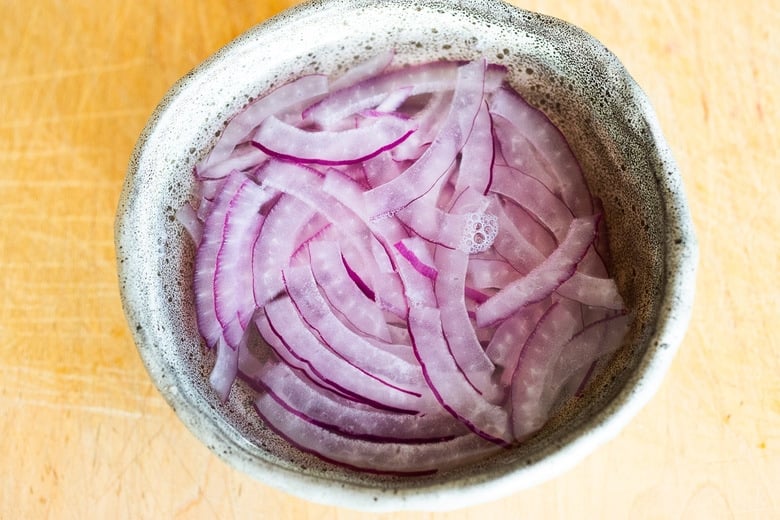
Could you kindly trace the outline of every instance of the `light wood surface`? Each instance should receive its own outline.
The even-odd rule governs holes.
[[[231,470],[194,439],[154,389],[135,350],[120,307],[113,249],[113,218],[129,154],[147,117],[174,81],[239,33],[293,3],[289,1],[85,0],[0,0],[0,518],[7,520],[46,518],[241,518],[350,519],[364,516],[338,508],[314,505],[283,494]],[[658,396],[621,435],[562,478],[497,502],[440,516],[444,518],[637,518],[780,518],[780,275],[780,209],[778,102],[780,95],[780,7],[776,1],[569,0],[527,0],[522,6],[569,20],[594,34],[620,57],[651,98],[682,170],[702,250],[697,300],[690,331]],[[386,518],[434,518],[440,515],[405,513]]]

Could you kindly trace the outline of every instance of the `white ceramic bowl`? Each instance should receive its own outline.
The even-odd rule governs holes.
[[[616,434],[656,392],[682,339],[690,316],[697,259],[697,246],[679,175],[648,100],[613,54],[584,31],[555,19],[519,10],[496,0],[416,1],[327,0],[299,6],[245,33],[174,85],[151,117],[133,153],[116,220],[116,245],[123,305],[138,349],[155,384],[186,425],[206,446],[231,465],[272,486],[313,501],[366,510],[450,509],[498,498],[559,475]],[[403,62],[418,62],[436,59],[472,59],[482,56],[508,67],[510,83],[529,101],[543,110],[562,129],[584,169],[589,186],[604,202],[619,288],[637,319],[622,349],[576,410],[551,421],[539,434],[523,445],[482,462],[431,477],[395,478],[359,474],[325,464],[290,448],[256,421],[250,394],[239,389],[224,406],[206,383],[213,360],[203,347],[195,324],[192,289],[193,247],[172,215],[191,195],[194,185],[191,169],[213,143],[228,117],[265,90],[312,71],[332,73],[391,47]]]

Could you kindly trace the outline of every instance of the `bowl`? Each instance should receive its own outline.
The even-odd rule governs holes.
[[[371,511],[410,509],[447,510],[495,499],[543,482],[567,470],[621,430],[657,390],[683,338],[691,311],[698,252],[681,178],[648,99],[614,55],[590,35],[564,21],[522,10],[496,0],[415,1],[327,0],[302,4],[246,32],[177,82],[160,103],[142,133],[132,155],[116,218],[116,249],[122,302],[137,348],[155,385],[193,434],[227,463],[273,487],[312,501]],[[431,476],[405,478],[363,474],[332,466],[291,448],[251,416],[251,394],[238,387],[223,404],[207,384],[213,360],[199,336],[194,316],[192,283],[194,247],[173,215],[193,195],[193,166],[215,142],[229,117],[259,95],[298,76],[315,72],[333,74],[375,54],[390,50],[405,64],[436,60],[469,60],[482,57],[507,67],[509,83],[561,129],[583,168],[590,190],[603,201],[617,283],[636,319],[623,345],[577,406],[552,419],[539,433],[519,446],[479,462]]]

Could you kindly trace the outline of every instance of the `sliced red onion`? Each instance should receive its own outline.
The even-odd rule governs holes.
[[[397,268],[403,287],[404,293],[409,307],[425,306],[432,307],[436,305],[433,280],[437,277],[436,269],[431,266],[430,252],[426,250],[427,244],[421,240],[409,239],[405,242],[397,242],[396,247],[401,257],[397,263]]]
[[[418,413],[424,404],[420,394],[397,385],[353,364],[332,350],[331,346],[324,343],[307,327],[298,314],[297,310],[288,298],[280,298],[265,305],[265,314],[271,331],[291,354],[303,362],[302,368],[313,378],[321,380],[358,400],[381,408],[409,413]]]
[[[491,116],[493,123],[493,128],[496,144],[496,164],[511,167],[541,182],[558,196],[562,194],[556,178],[545,166],[538,152],[528,138],[522,134],[513,123],[491,111]]]
[[[351,86],[357,83],[368,80],[384,72],[390,65],[395,54],[393,51],[387,51],[376,55],[350,68],[345,72],[331,81],[330,88],[331,93]]]
[[[216,359],[215,364],[210,374],[209,381],[210,384],[217,394],[222,402],[227,401],[238,371],[238,349],[230,346],[221,338],[217,340],[216,349]]]
[[[442,122],[449,111],[453,93],[452,91],[440,91],[432,93],[430,101],[414,116],[418,126],[417,131],[401,144],[391,150],[390,155],[392,159],[398,162],[405,161],[415,161],[423,154],[425,150],[435,139]],[[374,186],[383,183],[378,181]],[[395,176],[390,176],[387,180],[391,179]]]
[[[532,107],[515,92],[507,88],[502,88],[495,92],[491,102],[491,111],[508,121],[526,137],[537,152],[546,169],[555,177],[561,190],[561,197],[574,214],[579,217],[591,214],[593,209],[590,194],[578,163],[564,137],[542,112]]]
[[[397,242],[394,246],[401,256],[411,264],[414,269],[424,276],[432,280],[436,280],[438,272],[433,266],[433,262],[425,243],[418,239],[410,238]],[[427,258],[420,258],[424,255]]]
[[[492,288],[499,289],[519,278],[521,274],[507,262],[502,258],[472,258],[468,260],[467,269],[466,282],[471,288],[480,289]]]
[[[332,382],[329,378],[331,374],[327,372],[322,373],[305,358],[285,344],[270,323],[265,313],[258,313],[254,322],[257,330],[261,336],[264,343],[273,353],[276,357],[290,367],[295,369],[304,374],[314,384],[320,386],[338,394],[347,399],[353,400],[361,398],[339,384],[338,381]],[[245,349],[239,349],[239,369],[252,380],[262,376],[261,369],[265,366]]]
[[[275,114],[304,103],[309,103],[328,92],[328,81],[326,77],[321,75],[309,75],[284,85],[260,97],[231,119],[213,148],[198,170],[200,175],[206,178],[211,177],[209,169],[227,159],[236,146],[250,137],[259,124],[271,115]]]
[[[587,275],[581,272],[576,272],[573,276],[561,284],[556,290],[561,295],[590,306],[600,307],[617,310],[625,309],[625,307],[614,279],[610,278],[599,278]]]
[[[308,422],[337,434],[370,441],[412,443],[438,442],[448,440],[467,433],[467,429],[441,409],[431,409],[423,414],[413,415],[396,413],[378,409],[343,397],[336,393],[316,385],[283,363],[273,363],[258,376],[256,381],[280,403]]]
[[[559,243],[559,241],[551,231],[539,222],[537,218],[524,208],[503,197],[499,197],[501,201],[502,210],[511,223],[513,228],[520,232],[525,238],[527,242],[541,253],[543,259],[548,256],[555,250]]]
[[[344,260],[338,243],[331,241],[317,241],[310,246],[310,263],[315,280],[329,304],[341,314],[343,321],[362,333],[390,343],[393,342],[385,317],[374,301],[374,295],[357,274],[350,270]],[[356,279],[364,286],[360,287],[355,281]]]
[[[438,247],[435,254],[436,265],[441,267],[444,274],[436,279],[435,292],[440,313],[441,325],[446,343],[457,366],[472,387],[489,402],[498,403],[503,396],[502,390],[492,378],[496,367],[486,354],[469,319],[465,298],[465,281],[469,254],[465,252]]]
[[[501,370],[499,381],[501,386],[505,388],[510,387],[523,347],[544,313],[549,309],[551,302],[547,299],[537,303],[527,306],[500,324],[491,338],[486,350],[486,354]]]
[[[214,346],[223,335],[223,327],[217,318],[214,288],[214,277],[219,249],[223,239],[225,216],[228,210],[230,202],[246,176],[235,171],[228,180],[223,190],[214,202],[214,206],[203,226],[203,237],[198,246],[195,263],[194,284],[195,303],[198,311],[196,315],[199,330],[209,346]]]
[[[316,334],[326,346],[335,353],[354,366],[369,372],[387,382],[410,394],[420,394],[425,391],[420,382],[419,366],[413,362],[413,354],[404,346],[399,349],[370,340],[357,334],[337,318],[320,292],[309,265],[285,269],[284,275],[286,290],[300,317]]]
[[[543,393],[546,376],[551,371],[564,347],[576,332],[579,323],[577,306],[570,301],[564,300],[553,304],[545,313],[539,321],[523,347],[512,380],[511,399],[513,432],[516,439],[524,439],[541,427],[547,421],[549,409],[552,403],[540,400]]]
[[[253,293],[245,289],[252,286],[252,256],[244,253],[252,250],[263,222],[258,216],[262,208],[278,194],[275,190],[263,188],[246,177],[228,204],[222,232],[223,239],[217,252],[214,270],[213,286],[216,316],[223,330],[223,336],[228,345],[235,349],[242,338],[252,315],[256,309]]]
[[[194,167],[199,198],[178,211],[176,217],[196,243],[194,291],[198,325],[207,345],[216,349],[216,360],[209,379],[219,399],[226,400],[237,376],[257,395],[256,408],[265,425],[302,450],[349,469],[393,475],[420,475],[467,463],[532,436],[567,399],[576,398],[622,342],[631,321],[609,269],[609,250],[600,201],[592,197],[570,147],[546,116],[523,101],[504,82],[505,70],[481,60],[465,64],[446,62],[394,68],[390,52],[354,68],[328,85],[323,76],[307,76],[263,96],[231,120],[209,155]]]
[[[353,86],[336,91],[304,111],[304,116],[320,125],[325,127],[368,108],[373,108],[383,101],[389,93],[408,87],[413,87],[412,95],[443,90],[451,89],[457,74],[457,64],[453,62],[440,62],[433,65],[429,64],[410,67],[401,69],[370,78]]]
[[[508,168],[509,171],[497,172],[491,186],[491,191],[506,197],[536,217],[538,221],[551,231],[558,240],[562,240],[568,229],[573,216],[568,207],[559,199],[541,182],[510,167],[496,166],[497,169]]]
[[[276,204],[272,207],[264,220],[258,237],[251,252],[253,285],[253,297],[257,307],[261,307],[281,292],[284,288],[281,271],[289,265],[290,259],[301,243],[299,236],[309,222],[317,213],[303,202],[288,195],[282,195]]]
[[[451,440],[432,444],[427,442],[418,444],[367,441],[337,434],[313,424],[294,413],[276,400],[269,393],[257,397],[255,405],[265,424],[297,448],[343,467],[363,472],[404,476],[418,476],[430,474],[478,460],[500,449],[476,436],[464,435]]]
[[[622,339],[628,332],[633,316],[620,314],[608,317],[591,324],[580,331],[561,349],[561,354],[554,362],[554,368],[547,374],[544,384],[544,390],[540,398],[541,406],[546,407],[552,406],[567,381],[584,370],[585,374],[578,378],[572,391],[577,392],[594,363],[617,350],[620,346]]]
[[[508,415],[505,409],[489,402],[475,390],[458,366],[449,350],[441,328],[441,316],[437,309],[426,307],[411,307],[409,311],[409,329],[415,353],[421,365],[424,375],[436,398],[444,408],[478,436],[500,445],[509,445],[513,440],[508,427]]]
[[[261,150],[248,143],[238,145],[230,155],[222,161],[202,170],[198,168],[195,175],[203,181],[222,179],[228,175],[234,170],[246,172],[262,164],[269,156]],[[215,186],[219,185],[215,182]]]
[[[495,143],[494,139],[492,117],[484,101],[475,119],[471,134],[462,149],[462,154],[454,191],[459,192],[468,187],[475,189],[480,193],[487,194],[491,189],[493,177],[493,171],[495,160]]]
[[[526,305],[540,301],[548,296],[573,275],[577,264],[582,258],[594,239],[597,217],[575,219],[560,246],[543,262],[525,276],[506,286],[495,295],[477,308],[476,317],[478,326],[487,326],[498,323]]]
[[[387,95],[387,97],[374,109],[378,112],[383,112],[388,113],[393,112],[399,108],[412,94],[414,89],[410,86],[406,87],[403,87]]]
[[[253,145],[272,156],[301,163],[310,163],[324,165],[338,165],[359,163],[367,160],[395,147],[411,135],[415,128],[408,120],[389,116],[374,118],[373,124],[342,131],[323,131],[317,132],[305,131],[291,125],[284,123],[274,116],[269,116],[260,126],[252,141]]]
[[[435,140],[413,165],[394,179],[380,186],[366,192],[366,206],[372,209],[372,218],[380,218],[392,215],[429,191],[449,169],[455,160],[456,155],[463,146],[470,133],[484,96],[484,82],[486,63],[482,61],[476,61],[458,69],[456,87],[452,105],[448,116]]]
[[[519,273],[527,273],[544,261],[545,257],[533,243],[529,239],[528,234],[520,231],[516,226],[520,221],[512,219],[500,202],[493,202],[489,210],[496,215],[498,222],[498,232],[493,242],[493,248],[499,257]],[[528,226],[537,234],[543,233],[540,226],[534,226],[530,222]]]
[[[486,211],[489,200],[468,186],[455,198],[463,200],[458,211],[445,211],[435,205],[432,197],[425,196],[418,199],[397,213],[397,217],[417,235],[434,244],[472,254],[488,250],[492,245],[499,231],[499,225],[496,216]]]

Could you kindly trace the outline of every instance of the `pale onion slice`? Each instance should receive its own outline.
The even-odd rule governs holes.
[[[461,158],[457,174],[457,178],[454,189],[458,194],[467,188],[471,188],[482,194],[486,194],[492,190],[493,172],[496,157],[495,148],[496,144],[493,129],[493,121],[486,102],[483,102],[475,119],[469,138],[462,148]]]
[[[469,254],[461,251],[438,247],[435,254],[435,263],[447,274],[436,278],[435,289],[436,299],[440,313],[441,325],[447,347],[457,366],[472,387],[488,401],[495,404],[503,399],[503,391],[494,381],[495,366],[486,354],[469,319],[466,303],[466,292],[465,281]]]
[[[303,202],[287,194],[283,194],[265,217],[258,238],[250,252],[252,260],[253,298],[257,307],[261,308],[283,291],[284,287],[281,273],[284,268],[290,265],[290,260],[300,244],[299,237],[309,222],[317,213]]]
[[[200,177],[209,178],[215,175],[209,170],[224,161],[228,160],[232,151],[240,144],[248,139],[254,132],[258,125],[268,117],[305,103],[310,103],[328,92],[328,79],[322,75],[308,75],[280,87],[264,95],[249,105],[230,120],[214,147],[198,168],[197,173]]]
[[[408,326],[414,350],[422,368],[425,378],[439,403],[444,408],[473,432],[484,439],[505,446],[511,444],[513,439],[509,426],[509,415],[507,410],[486,400],[469,382],[449,351],[441,326],[441,317],[438,309],[427,307],[411,307],[409,311]]]
[[[579,165],[564,137],[542,112],[530,105],[514,91],[507,88],[497,90],[491,101],[491,112],[509,121],[520,134],[528,140],[546,170],[553,175],[560,187],[561,198],[578,218],[591,214],[593,209],[590,193]]]
[[[278,194],[275,190],[265,188],[246,178],[239,187],[228,205],[223,226],[222,241],[217,252],[214,270],[213,285],[216,316],[222,327],[224,339],[231,348],[236,348],[241,340],[256,308],[252,292],[245,289],[252,286],[252,257],[244,252],[251,251],[262,227],[263,219],[257,217],[263,207]]]
[[[214,207],[203,225],[203,236],[198,246],[195,263],[194,282],[193,286],[196,306],[198,311],[196,315],[199,331],[206,341],[208,346],[214,346],[223,335],[223,325],[217,320],[214,287],[214,278],[218,252],[223,239],[224,224],[230,201],[246,177],[235,171],[230,177],[214,203]]]
[[[366,192],[366,207],[371,209],[373,218],[382,218],[392,215],[429,191],[449,170],[468,137],[483,100],[486,62],[483,60],[470,63],[457,69],[457,80],[452,104],[447,118],[433,142],[415,163],[394,179],[384,184]]]
[[[191,238],[197,247],[201,241],[203,232],[203,222],[197,217],[197,212],[190,203],[185,203],[175,212],[176,220],[180,223]]]
[[[437,443],[426,442],[415,444],[392,442],[374,442],[337,434],[309,422],[278,401],[270,393],[258,396],[255,403],[256,409],[266,425],[298,449],[343,467],[363,472],[402,476],[420,476],[434,473],[481,459],[500,450],[495,444],[489,443],[477,436],[465,435]]]
[[[378,105],[392,92],[409,87],[413,88],[412,95],[451,89],[457,74],[457,64],[453,62],[440,62],[433,65],[429,64],[410,67],[393,71],[383,75],[375,76],[357,84],[332,92],[329,96],[307,108],[303,113],[305,118],[325,128],[354,114]]]
[[[376,55],[347,69],[347,71],[332,79],[329,86],[330,93],[343,89],[364,81],[369,81],[374,77],[382,73],[390,66],[395,54],[393,51],[387,51]]]
[[[560,356],[555,360],[553,369],[549,371],[545,378],[544,389],[539,399],[539,408],[543,410],[549,410],[560,397],[570,379],[572,393],[580,392],[582,384],[586,384],[595,362],[613,353],[620,345],[622,339],[628,332],[632,316],[627,314],[620,314],[607,317],[592,323],[577,333],[561,350]]]
[[[496,172],[495,178],[491,185],[491,191],[505,197],[524,209],[532,215],[554,235],[558,241],[562,241],[569,228],[573,215],[568,207],[558,198],[541,182],[510,167],[496,166],[497,169],[509,168],[510,171],[504,171]]]
[[[340,314],[343,322],[349,324],[354,330],[371,337],[391,343],[393,342],[388,325],[382,312],[375,304],[373,293],[354,271],[349,270],[344,260],[338,243],[333,241],[316,241],[309,246],[310,264],[316,283],[332,308]]]
[[[477,325],[483,327],[495,324],[513,314],[527,305],[538,302],[547,297],[574,274],[577,264],[584,256],[594,239],[597,217],[588,217],[573,220],[564,240],[556,250],[538,266],[523,277],[508,285],[477,308],[476,315]]]
[[[499,380],[501,386],[505,388],[510,387],[523,347],[539,320],[551,305],[549,298],[535,304],[527,306],[500,324],[491,338],[485,352],[494,364],[501,369]]]
[[[299,371],[293,369],[283,363],[266,363],[260,371],[256,371],[252,383],[259,385],[279,402],[310,423],[335,433],[363,440],[385,442],[414,443],[437,442],[448,440],[467,433],[467,429],[443,410],[431,409],[429,413],[415,415],[394,413],[351,400],[315,384]]]
[[[545,388],[545,379],[555,364],[562,350],[576,332],[579,324],[579,307],[569,300],[562,300],[551,305],[539,321],[523,347],[512,378],[511,397],[513,436],[517,439],[525,439],[541,427],[547,421],[549,409],[552,403],[543,402],[541,398]]]
[[[265,314],[269,328],[291,354],[303,363],[302,368],[311,376],[321,380],[358,400],[381,408],[408,413],[417,413],[424,408],[423,396],[416,391],[404,388],[356,365],[337,353],[306,326],[292,302],[287,298],[278,298],[265,306]]]
[[[415,363],[413,353],[406,345],[383,344],[360,335],[352,330],[336,317],[320,292],[310,266],[300,266],[286,269],[283,274],[287,293],[301,319],[329,349],[353,365],[394,384],[410,393],[423,394],[427,389],[420,384],[419,366]]]
[[[306,131],[285,123],[271,115],[262,122],[251,143],[267,154],[277,158],[302,163],[310,163],[322,165],[341,165],[361,163],[395,147],[409,137],[415,131],[415,125],[408,120],[392,116],[388,116],[372,118],[372,124],[341,131]]]

